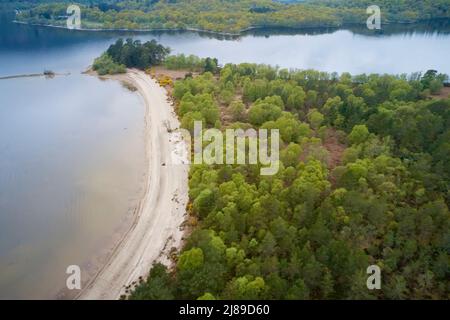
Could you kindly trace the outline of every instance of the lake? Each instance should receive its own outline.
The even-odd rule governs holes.
[[[139,96],[113,81],[102,81],[94,77],[81,74],[116,38],[131,36],[144,40],[155,39],[179,53],[217,57],[220,63],[256,62],[301,69],[312,68],[328,72],[375,73],[409,73],[431,69],[450,74],[450,35],[448,22],[406,26],[390,26],[377,33],[361,28],[335,30],[329,29],[301,31],[279,30],[256,30],[239,37],[214,36],[206,33],[182,32],[129,33],[121,32],[88,32],[12,24],[10,16],[0,15],[0,76],[19,74],[39,73],[47,69],[71,75],[52,78],[27,78],[0,80],[0,299],[13,298],[72,298],[74,293],[65,292],[66,268],[70,265],[80,265],[84,282],[96,272],[133,219],[133,213],[142,194],[146,174],[144,154],[144,108]]]

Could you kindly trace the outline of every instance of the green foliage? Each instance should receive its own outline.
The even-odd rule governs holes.
[[[208,57],[208,58],[205,59],[204,67],[204,71],[206,72],[210,72],[214,74],[217,73],[218,69],[218,61],[216,58],[212,58],[214,59]]]
[[[259,100],[253,104],[253,105],[250,109],[248,114],[249,122],[254,125],[259,126],[268,121],[272,121],[276,120],[281,116],[282,112],[282,108],[278,105],[272,102],[269,97],[262,100]]]
[[[198,298],[197,300],[216,300],[214,296],[210,293],[206,292],[208,293],[206,293]]]
[[[170,49],[162,46],[154,40],[148,41],[143,44],[138,40],[133,40],[129,37],[124,43],[123,39],[118,39],[115,43],[110,46],[106,52],[112,59],[116,63],[124,65],[130,68],[134,68],[145,69],[151,66],[161,64],[170,51]]]
[[[263,299],[266,293],[266,289],[265,282],[263,278],[259,277],[254,278],[250,276],[243,276],[245,277],[240,277],[230,282],[224,293],[224,299],[250,300],[254,300]]]
[[[364,125],[357,125],[355,126],[354,126],[351,132],[348,137],[350,143],[353,144],[360,144],[364,142],[368,138],[369,134],[369,132],[366,126]]]
[[[438,76],[435,72],[407,78],[387,75],[332,75],[311,70],[279,70],[273,67],[245,63],[237,65],[227,64],[216,77],[208,72],[193,78],[177,81],[173,92],[182,126],[191,129],[193,119],[199,119],[211,127],[253,129],[280,129],[280,169],[275,176],[259,176],[258,165],[191,165],[189,195],[192,206],[191,214],[198,219],[178,259],[176,271],[164,277],[159,273],[153,274],[132,293],[131,297],[141,299],[174,295],[178,299],[448,299],[450,219],[449,207],[450,199],[450,100],[427,99],[424,93]],[[382,290],[368,291],[366,268],[373,263],[379,265],[382,271]],[[224,103],[224,91],[231,92],[233,99],[230,104]]]
[[[245,120],[245,105],[243,102],[239,101],[234,101],[230,104],[229,109],[234,121],[240,121]]]
[[[309,112],[308,117],[308,119],[310,123],[312,128],[317,130],[323,122],[324,121],[324,117],[321,113],[314,109],[313,109]]]
[[[410,0],[406,1],[396,0],[378,0],[374,1],[366,0],[310,0],[288,3],[281,3],[269,0],[235,0],[231,1],[213,0],[141,1],[119,0],[112,2],[96,0],[91,1],[79,0],[82,7],[82,28],[124,29],[199,29],[220,32],[237,33],[252,27],[287,27],[291,28],[318,27],[335,27],[355,23],[364,24],[367,18],[366,9],[369,5],[377,4],[382,8],[384,23],[401,22],[415,22],[432,18],[449,18],[448,0]],[[28,4],[30,10],[26,10],[19,15],[18,19],[29,22],[65,26],[65,20],[58,17],[64,16],[67,5],[64,1],[43,0],[41,5]]]
[[[148,281],[140,283],[134,290],[131,299],[136,300],[169,300],[175,298],[173,291],[173,281],[167,271],[166,267],[163,265],[158,263],[153,266],[148,277]]]
[[[204,60],[196,56],[192,55],[186,56],[184,54],[181,54],[177,55],[172,55],[167,57],[164,62],[164,66],[168,68],[169,69],[186,69],[192,71],[202,71],[204,67]]]
[[[185,56],[184,54],[180,54],[173,56],[168,56],[164,62],[164,66],[170,69],[180,69],[199,72],[207,72],[216,73],[218,70],[218,63],[217,59],[205,58],[200,58],[194,55]]]
[[[424,87],[425,89],[429,89],[431,94],[438,94],[441,90],[443,87],[443,82],[447,80],[448,80],[448,76],[444,74],[438,74],[436,70],[428,70],[421,79],[421,83]]]
[[[194,270],[199,268],[203,265],[204,261],[204,257],[203,252],[200,248],[194,248],[192,249],[184,252],[180,257],[178,265],[177,265],[180,272]]]
[[[184,94],[180,102],[179,109],[179,113],[182,118],[182,127],[189,129],[193,129],[193,121],[203,121],[206,126],[213,127],[219,119],[219,110],[217,105],[214,101],[213,96],[209,93],[205,93],[193,95],[189,92]],[[197,78],[191,81],[196,83],[202,81]],[[177,87],[174,89],[177,90]]]
[[[107,53],[103,53],[102,55],[94,60],[93,66],[93,70],[98,71],[96,72],[100,75],[125,73],[126,72],[126,68],[124,65],[116,63],[113,60]]]

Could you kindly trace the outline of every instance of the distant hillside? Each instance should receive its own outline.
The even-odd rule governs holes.
[[[347,24],[364,24],[367,18],[366,8],[370,5],[376,4],[380,6],[382,13],[383,23],[409,23],[438,18],[450,18],[450,0],[408,0],[306,0],[302,1],[286,0],[273,1],[269,0],[238,0],[234,1],[212,0],[148,0],[144,1],[130,0],[126,1],[120,0],[78,0],[82,10],[82,28],[117,29],[197,29],[227,33],[238,33],[249,28],[262,27],[306,28],[313,27],[337,27]],[[42,0],[33,1],[18,1],[28,5],[28,10],[24,10],[17,16],[18,20],[31,23],[64,26],[67,5],[68,1]]]

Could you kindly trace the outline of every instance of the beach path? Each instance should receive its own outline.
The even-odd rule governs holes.
[[[107,262],[82,290],[76,299],[97,299],[106,300],[119,299],[121,295],[125,294],[126,287],[138,281],[140,277],[145,279],[153,263],[159,261],[169,265],[168,254],[172,247],[180,248],[183,233],[181,226],[186,217],[186,206],[188,199],[188,165],[171,164],[171,154],[181,145],[186,146],[181,138],[168,138],[168,128],[175,129],[179,127],[179,122],[165,90],[153,79],[142,71],[131,69],[126,74],[110,76],[108,78],[127,82],[137,89],[145,103],[146,111],[146,152],[148,159],[148,171],[145,194],[139,205],[133,225],[124,236],[115,248]]]

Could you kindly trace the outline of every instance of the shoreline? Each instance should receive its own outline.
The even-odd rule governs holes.
[[[0,80],[5,80],[21,78],[40,77],[52,78],[56,76],[67,76],[71,74],[69,73],[54,73],[50,74],[40,73],[36,73],[32,74],[20,74],[16,75],[0,76]]]
[[[12,23],[34,26],[53,28],[57,28],[61,29],[77,31],[98,32],[143,32],[141,33],[150,32],[163,32],[167,31],[178,32],[186,31],[191,32],[196,32],[216,35],[229,36],[235,37],[240,36],[245,32],[260,28],[262,27],[251,27],[240,30],[238,33],[224,32],[215,31],[196,28],[176,28],[172,29],[168,28],[160,28],[138,29],[110,28],[90,28],[70,29],[65,26],[54,25],[50,24],[38,23],[31,23],[26,21],[14,20],[13,19]]]
[[[149,28],[137,29],[115,28],[90,28],[70,29],[63,25],[59,25],[40,23],[31,23],[26,21],[14,20],[11,22],[18,24],[43,27],[54,28],[84,32],[133,32],[137,33],[160,32],[195,32],[220,36],[237,37],[245,36],[247,32],[269,29],[282,29],[296,31],[302,31],[318,29],[334,29],[336,30],[348,28],[365,26],[365,23],[346,23],[339,25],[306,26],[297,27],[277,26],[259,26],[257,25],[244,28],[236,32],[216,31],[190,27],[182,28]],[[391,26],[394,25],[411,25],[425,23],[429,21],[429,19],[423,19],[421,20],[408,22],[404,21],[384,22],[383,25]],[[449,19],[447,18],[438,18],[441,19]]]
[[[186,207],[188,200],[188,165],[170,165],[172,154],[181,148],[186,148],[185,142],[179,137],[168,139],[167,130],[167,124],[172,128],[179,128],[179,122],[167,95],[167,91],[148,75],[141,71],[133,69],[127,69],[127,73],[115,75],[98,76],[101,79],[125,82],[135,87],[145,103],[145,143],[147,168],[144,197],[138,203],[136,215],[132,224],[115,247],[105,263],[76,296],[75,299],[87,299],[116,300],[127,294],[129,288],[146,278],[154,262],[160,262],[170,267],[173,262],[169,256],[174,249],[179,250],[181,246],[184,233],[182,225],[186,217]],[[87,74],[97,76],[95,72],[86,72]]]

